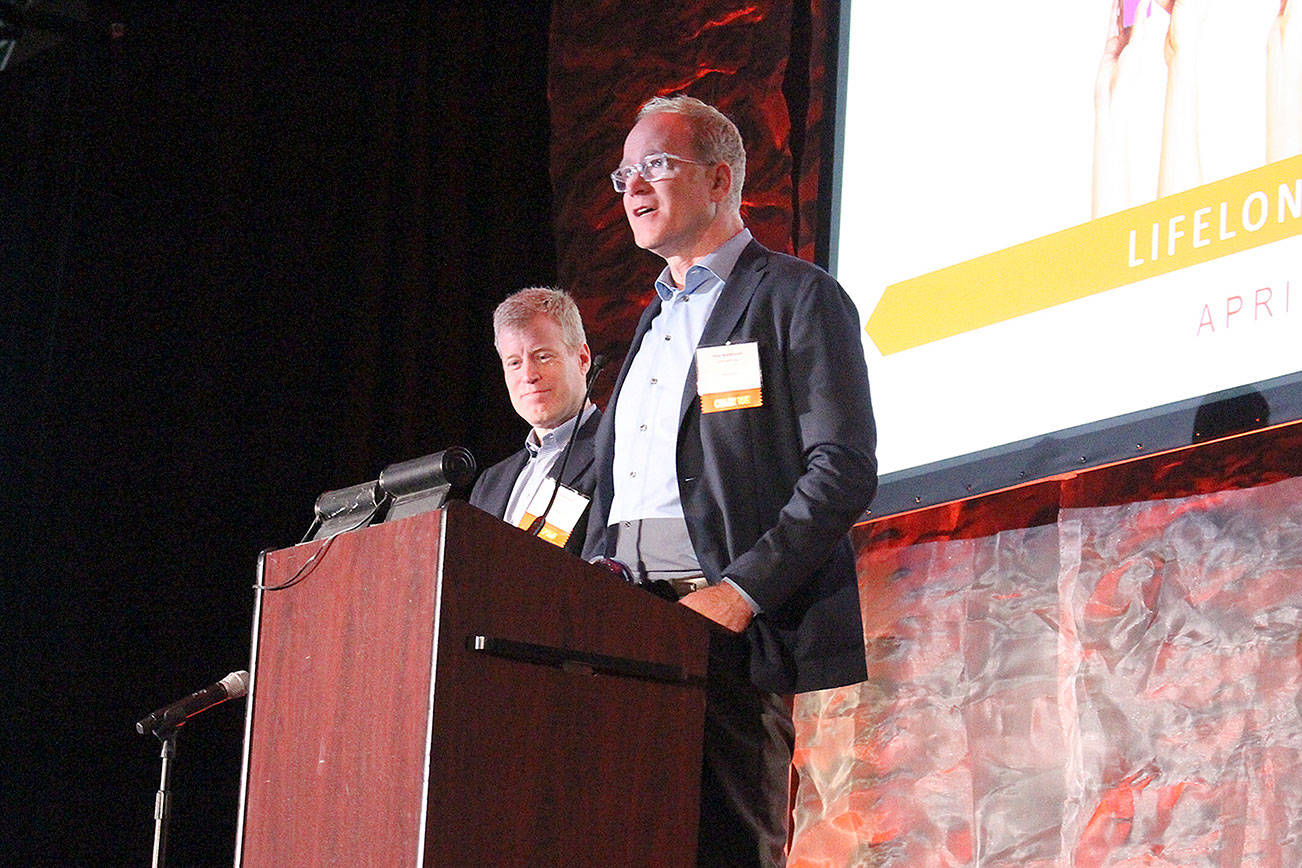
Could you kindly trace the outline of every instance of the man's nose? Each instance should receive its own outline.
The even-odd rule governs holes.
[[[626,193],[644,192],[652,188],[650,183],[644,179],[640,171],[634,171],[626,182]]]
[[[523,374],[526,381],[532,382],[537,380],[540,374],[540,367],[536,361],[530,360],[525,360],[523,364]]]

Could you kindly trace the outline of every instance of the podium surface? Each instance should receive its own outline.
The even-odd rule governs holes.
[[[255,617],[236,865],[688,865],[694,864],[708,622],[684,607],[665,602],[461,502],[443,509],[266,554],[262,582],[267,589],[299,579],[286,589],[259,591]]]

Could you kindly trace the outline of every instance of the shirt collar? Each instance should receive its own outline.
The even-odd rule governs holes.
[[[752,235],[749,229],[743,227],[741,231],[688,269],[685,275],[683,292],[689,295],[698,291],[713,278],[720,284],[727,282],[742,252],[752,239]],[[669,301],[677,291],[669,267],[666,265],[655,282],[655,288],[662,301]]]
[[[554,452],[562,448],[574,431],[580,417],[576,416],[553,429],[546,430],[540,440],[535,430],[531,428],[526,438],[525,446],[529,453],[531,458],[536,458],[542,451]],[[596,409],[595,405],[588,403],[582,415],[582,419],[586,421]]]

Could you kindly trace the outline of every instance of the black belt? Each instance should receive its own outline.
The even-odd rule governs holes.
[[[708,586],[708,580],[703,576],[696,577],[664,579],[647,579],[639,584],[646,589],[657,595],[670,600],[676,600]]]

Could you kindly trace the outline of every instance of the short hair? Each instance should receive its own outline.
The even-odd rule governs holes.
[[[731,169],[733,181],[730,199],[732,205],[739,208],[745,179],[746,155],[740,132],[734,123],[718,109],[696,98],[684,95],[670,97],[657,96],[646,102],[639,110],[636,121],[657,113],[677,113],[688,119],[693,131],[693,146],[696,151],[693,157],[713,163],[726,163]]]
[[[580,313],[576,304],[570,295],[563,290],[546,287],[530,287],[518,291],[510,295],[497,306],[493,314],[494,346],[498,345],[498,337],[503,329],[520,329],[526,327],[536,316],[547,316],[560,326],[563,340],[570,349],[579,347],[587,342]]]

